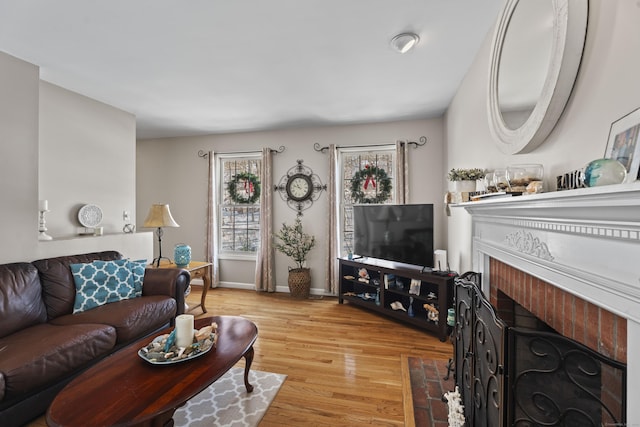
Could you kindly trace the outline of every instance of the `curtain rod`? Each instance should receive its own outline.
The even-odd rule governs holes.
[[[420,147],[427,143],[427,139],[425,136],[421,136],[419,139],[420,142],[408,141],[400,141],[407,144],[414,145],[414,149]],[[390,144],[372,144],[370,145],[365,145],[343,146],[336,146],[336,148],[352,148],[367,147],[384,146]],[[324,152],[329,149],[329,146],[322,147],[319,143],[314,143],[314,151],[325,153]]]
[[[216,152],[216,154],[234,154],[255,153],[259,151],[257,150],[252,150],[250,151],[246,151],[224,152]],[[276,154],[284,152],[286,148],[285,146],[281,146],[277,149],[270,149],[271,152]],[[207,158],[209,153],[208,151],[200,150],[199,149],[198,153],[198,157],[205,158]]]

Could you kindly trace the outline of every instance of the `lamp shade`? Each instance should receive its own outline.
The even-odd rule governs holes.
[[[173,218],[170,211],[168,204],[153,204],[150,209],[146,218],[144,222],[143,227],[149,228],[168,227],[180,227]]]

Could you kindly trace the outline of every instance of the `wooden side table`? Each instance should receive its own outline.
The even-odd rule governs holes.
[[[212,281],[212,263],[196,261],[192,261],[185,267],[180,267],[173,263],[161,263],[159,267],[152,264],[146,267],[148,268],[163,268],[184,269],[190,272],[191,279],[198,278],[202,279],[203,283],[203,289],[200,303],[198,304],[187,307],[187,311],[191,311],[200,306],[204,314],[207,313],[205,305],[205,300]]]

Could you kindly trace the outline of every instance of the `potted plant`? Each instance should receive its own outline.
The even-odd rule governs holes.
[[[295,268],[289,267],[288,283],[291,295],[298,298],[308,298],[310,293],[311,277],[309,268],[304,267],[307,255],[315,245],[315,237],[307,234],[303,232],[301,219],[297,217],[293,225],[282,224],[282,228],[273,236],[277,239],[274,243],[274,247],[280,252],[292,258],[296,264]]]
[[[461,169],[451,169],[448,174],[448,178],[453,184],[453,191],[460,192],[471,192],[476,191],[476,181],[485,177],[486,173],[484,169],[475,168],[465,169],[459,168]]]

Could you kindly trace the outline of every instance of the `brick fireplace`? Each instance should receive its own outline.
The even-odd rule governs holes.
[[[559,333],[621,363],[627,363],[626,343],[627,323],[626,319],[587,301],[564,290],[492,258],[490,264],[490,272],[491,290],[490,301],[503,319],[514,322],[511,301],[514,301]]]
[[[628,184],[465,203],[459,205],[471,213],[473,270],[483,274],[482,290],[500,312],[513,300],[558,332],[608,357],[627,364],[627,425],[640,425],[640,340],[630,338],[640,336],[640,208],[640,183]]]

